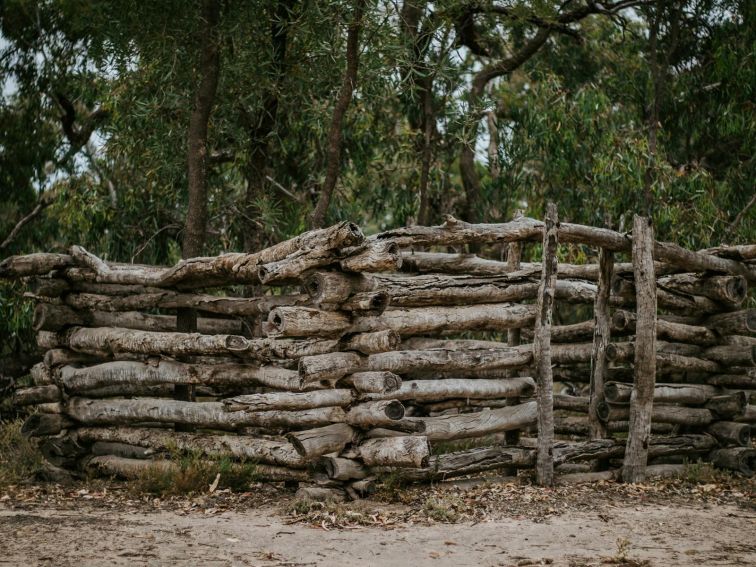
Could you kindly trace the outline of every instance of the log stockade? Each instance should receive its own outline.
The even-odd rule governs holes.
[[[749,288],[756,280],[756,257],[749,246],[722,246],[696,252],[654,239],[646,219],[636,218],[634,235],[559,221],[553,204],[543,221],[521,216],[500,224],[471,224],[449,217],[441,226],[411,226],[367,237],[349,221],[312,231],[255,253],[234,253],[183,260],[171,268],[107,262],[76,245],[66,254],[36,253],[0,261],[0,278],[23,280],[35,308],[33,325],[44,360],[31,369],[31,383],[15,391],[15,404],[35,409],[22,428],[52,465],[73,472],[135,477],[151,467],[171,471],[177,453],[187,452],[207,460],[225,458],[254,465],[264,481],[299,483],[306,493],[342,488],[350,495],[367,493],[384,474],[396,474],[409,481],[439,480],[501,469],[508,474],[531,474],[543,485],[560,482],[560,471],[590,470],[593,476],[639,482],[654,472],[647,467],[650,459],[700,459],[744,475],[753,473],[752,430],[756,417],[756,310],[749,308]],[[594,251],[595,263],[556,262],[563,249],[577,246]],[[197,315],[190,333],[182,322],[187,312]],[[258,292],[254,297],[233,295],[243,285]]]

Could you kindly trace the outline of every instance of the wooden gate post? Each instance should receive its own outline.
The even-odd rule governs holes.
[[[594,316],[595,326],[591,361],[592,369],[590,384],[589,417],[590,440],[607,438],[607,431],[606,426],[598,417],[598,406],[604,399],[604,385],[607,374],[607,365],[606,350],[610,340],[610,317],[609,302],[614,261],[612,252],[604,248],[600,248],[599,255],[599,276],[597,293],[594,308]]]
[[[553,391],[553,378],[551,364],[551,327],[557,274],[558,218],[556,204],[548,203],[544,225],[542,271],[539,289],[533,347],[533,356],[537,387],[538,430],[536,474],[538,484],[545,486],[553,485],[554,477],[553,448],[554,440]]]
[[[507,260],[507,272],[514,272],[519,270],[521,266],[522,243],[518,241],[508,243]],[[518,327],[517,329],[509,329],[507,332],[507,344],[511,347],[521,345],[521,331]],[[520,441],[520,430],[517,429],[505,432],[505,439],[506,445],[518,445]],[[506,405],[518,405],[521,401],[519,397],[507,399]],[[513,217],[513,221],[523,217],[522,212],[518,210]],[[511,376],[519,376],[519,371],[513,370],[508,374]],[[516,475],[516,468],[511,471]]]
[[[635,215],[633,227],[632,259],[635,282],[636,298],[636,329],[634,371],[634,385],[630,401],[629,430],[621,478],[626,482],[642,482],[645,478],[651,424],[656,373],[656,283],[653,259],[654,241],[653,229],[648,218]]]

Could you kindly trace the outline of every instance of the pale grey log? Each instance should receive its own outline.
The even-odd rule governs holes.
[[[356,448],[359,458],[368,466],[422,467],[427,466],[430,455],[430,450],[428,439],[422,436],[408,437],[397,437],[377,439],[368,439]]]
[[[473,399],[496,399],[523,396],[531,396],[535,390],[535,381],[528,376],[508,379],[495,380],[485,379],[452,379],[404,381],[399,389],[390,393],[365,395],[364,398],[368,400],[391,399],[401,400],[428,401],[452,398]]]
[[[300,455],[310,461],[329,453],[340,452],[349,444],[357,440],[357,431],[343,422],[307,430],[289,433],[285,436]]]
[[[287,392],[273,392],[241,395],[221,400],[227,411],[240,411],[303,410],[323,407],[331,407],[335,406],[346,407],[355,399],[352,391],[348,389],[333,389],[299,393]]]
[[[391,372],[382,371],[376,372],[358,372],[345,377],[338,383],[354,388],[359,394],[384,394],[398,391],[402,385],[402,381],[401,377]]]

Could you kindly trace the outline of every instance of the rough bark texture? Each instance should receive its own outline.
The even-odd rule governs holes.
[[[227,411],[260,411],[283,410],[301,410],[334,406],[345,407],[352,403],[354,396],[350,389],[335,389],[333,390],[321,390],[301,393],[283,392],[274,392],[242,395],[221,400]]]
[[[633,259],[637,298],[637,316],[634,370],[634,384],[629,418],[630,427],[622,470],[622,479],[626,482],[640,482],[644,481],[648,452],[648,441],[651,431],[656,365],[656,286],[653,262],[653,231],[648,218],[635,216],[633,228]]]
[[[554,467],[553,458],[554,427],[553,408],[553,378],[551,366],[551,339],[550,335],[557,274],[558,220],[556,206],[550,202],[547,206],[543,243],[543,267],[538,297],[533,346],[533,364],[537,387],[538,417],[538,445],[536,471],[537,480],[540,485],[547,486],[553,484]]]
[[[523,396],[530,397],[535,391],[535,383],[532,378],[526,377],[497,380],[477,379],[455,379],[404,381],[399,389],[385,394],[375,394],[363,396],[367,399],[388,399],[422,401],[442,400],[451,398],[474,399],[497,399]]]
[[[367,440],[357,447],[357,453],[360,459],[368,466],[423,467],[427,465],[430,454],[428,439],[421,436],[416,437],[398,437]]]
[[[607,379],[608,361],[606,355],[606,350],[611,338],[609,299],[611,288],[611,278],[614,266],[614,260],[613,253],[602,248],[599,252],[599,274],[598,289],[594,309],[594,330],[589,410],[590,434],[590,439],[599,439],[607,437],[607,431],[602,421],[598,418],[597,409],[599,404],[603,401],[605,383]]]
[[[296,432],[289,433],[286,437],[300,455],[310,461],[329,453],[340,452],[349,444],[353,442],[356,438],[357,432],[350,426],[343,423],[338,423],[322,427]]]

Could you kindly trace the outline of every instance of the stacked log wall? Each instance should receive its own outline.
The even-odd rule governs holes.
[[[544,239],[544,222],[520,216],[510,223],[475,225],[449,218],[443,226],[402,228],[366,238],[351,222],[310,232],[257,253],[189,259],[169,268],[106,263],[78,246],[68,254],[37,254],[9,258],[0,263],[0,277],[25,278],[36,306],[34,324],[45,360],[31,370],[33,384],[15,392],[17,405],[37,408],[23,428],[52,464],[79,471],[92,470],[129,477],[151,466],[168,466],[163,458],[178,450],[200,453],[209,459],[227,457],[255,463],[263,480],[367,486],[372,478],[392,472],[411,480],[447,478],[502,468],[510,472],[535,470],[539,405],[550,399],[556,440],[550,452],[540,449],[558,475],[581,467],[595,471],[621,467],[634,396],[636,302],[630,235],[563,222],[554,229],[561,247],[592,247],[601,263],[559,262],[548,275],[554,313],[547,340],[554,395],[538,397],[536,384],[545,383],[534,346],[545,273],[540,263],[519,262],[530,244]],[[648,463],[703,459],[745,473],[754,465],[750,424],[756,421],[756,310],[749,308],[749,287],[756,279],[756,253],[752,247],[725,247],[692,253],[673,244],[654,242],[653,250],[658,312],[655,323],[656,369]],[[183,309],[197,312],[196,332],[178,332]],[[237,297],[230,292],[241,284],[263,290],[257,297]],[[486,258],[503,247],[518,254],[517,262]],[[191,390],[194,395],[176,400],[177,389]],[[475,255],[464,252],[468,245],[483,250]]]

